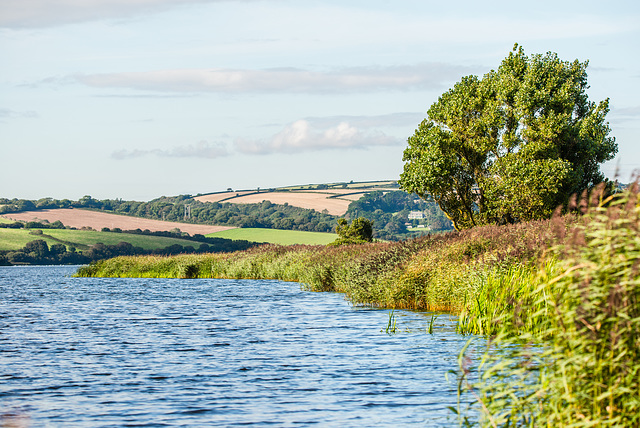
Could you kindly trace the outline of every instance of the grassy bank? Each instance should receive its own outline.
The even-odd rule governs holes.
[[[397,308],[460,312],[472,302],[487,278],[509,269],[516,263],[519,267],[534,265],[553,238],[555,224],[544,221],[505,226],[489,226],[461,232],[426,237],[403,242],[335,247],[298,245],[294,246],[266,245],[243,252],[228,254],[185,255],[172,257],[120,257],[83,268],[78,272],[78,276],[215,278],[266,278],[301,282],[308,290],[343,292],[353,304]],[[565,223],[570,219],[564,218],[557,221]]]

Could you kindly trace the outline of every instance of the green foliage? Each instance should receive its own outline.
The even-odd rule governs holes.
[[[338,219],[337,223],[336,232],[338,234],[338,238],[329,245],[337,246],[341,245],[362,244],[374,241],[373,240],[373,223],[365,218],[361,217],[354,219],[349,225],[346,219],[342,218]]]
[[[425,198],[432,197],[453,222],[457,230],[488,223],[510,223],[515,221],[549,218],[558,205],[565,204],[571,194],[579,193],[605,180],[598,166],[615,155],[617,146],[605,118],[609,110],[608,99],[597,104],[588,101],[586,63],[561,61],[555,53],[527,56],[517,44],[497,70],[489,72],[481,79],[475,76],[466,76],[429,108],[427,117],[409,139],[403,158],[405,165],[399,183],[401,188]]]
[[[31,255],[35,258],[44,258],[49,255],[49,249],[48,245],[45,240],[37,239],[39,240],[34,240],[26,244],[24,248],[24,252]]]
[[[10,222],[4,219],[0,218],[0,228],[13,229],[20,229],[24,228],[24,224],[21,222]]]
[[[480,426],[509,426],[640,427],[640,211],[636,190],[632,189],[620,195],[607,199],[587,213],[586,219],[569,231],[563,244],[556,247],[545,266],[529,277],[529,284],[522,287],[523,293],[513,296],[511,307],[499,313],[483,315],[485,322],[500,322],[495,335],[476,370],[463,357],[461,385],[476,398],[476,409],[481,412]]]

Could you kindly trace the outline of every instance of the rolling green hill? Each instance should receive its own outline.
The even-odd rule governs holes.
[[[134,246],[149,250],[164,248],[176,244],[183,246],[191,246],[195,248],[199,247],[199,243],[192,241],[167,237],[150,236],[121,233],[60,229],[42,229],[43,234],[34,234],[34,230],[41,230],[39,229],[0,229],[0,251],[16,251],[24,247],[28,242],[39,239],[43,239],[50,245],[62,243],[68,246],[73,246],[79,249],[85,249],[97,243],[102,243],[106,245],[115,245],[121,242],[126,242],[130,243]]]

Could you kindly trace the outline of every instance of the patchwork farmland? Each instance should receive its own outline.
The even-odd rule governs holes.
[[[234,228],[227,226],[216,226],[163,221],[108,213],[81,209],[69,209],[61,208],[59,209],[29,211],[6,214],[4,217],[11,220],[27,222],[32,221],[47,221],[51,223],[59,220],[66,226],[77,228],[88,228],[99,230],[106,227],[111,229],[118,228],[125,230],[133,230],[137,229],[155,231],[169,231],[176,228],[191,235],[198,234],[204,235]]]
[[[203,202],[220,202],[242,204],[260,203],[264,201],[282,205],[287,204],[292,206],[324,212],[333,215],[340,216],[346,213],[350,203],[359,199],[367,193],[374,191],[391,191],[398,190],[394,181],[383,181],[379,182],[355,183],[350,184],[310,186],[298,186],[268,190],[242,191],[233,191],[219,192],[197,196],[193,199]]]

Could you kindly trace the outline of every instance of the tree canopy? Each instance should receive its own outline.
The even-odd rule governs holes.
[[[373,241],[373,223],[369,220],[362,217],[354,219],[349,225],[346,219],[340,217],[337,221],[336,234],[337,232],[338,238],[330,244],[335,246],[366,243]]]
[[[613,159],[618,149],[605,118],[609,110],[609,99],[596,103],[589,101],[587,94],[587,62],[561,61],[555,53],[525,55],[524,49],[516,44],[500,66],[481,77],[465,76],[428,109],[427,117],[409,139],[403,158],[405,165],[399,181],[401,188],[425,198],[433,198],[452,221],[457,230],[487,223],[500,223],[549,217],[557,206],[564,204],[571,195],[592,187],[605,179],[599,168],[602,162]]]

